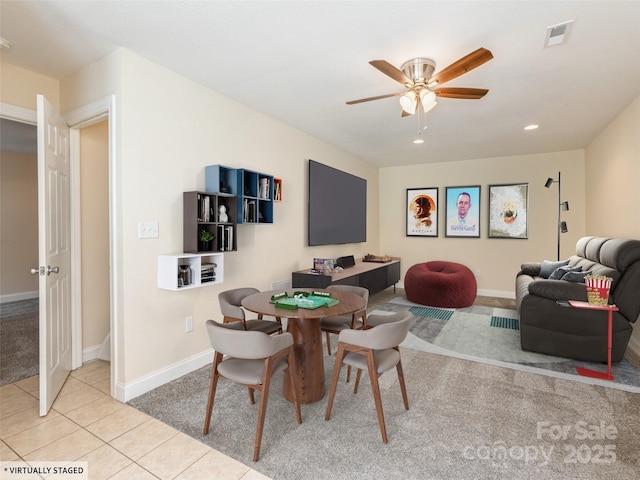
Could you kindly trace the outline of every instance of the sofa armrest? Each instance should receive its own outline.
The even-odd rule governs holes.
[[[541,270],[542,262],[531,262],[529,263],[525,263],[521,265],[520,273],[534,277],[539,276]]]
[[[560,280],[551,280],[543,279],[530,282],[528,288],[530,294],[553,300],[574,300],[587,301],[586,285],[582,283],[571,282]]]

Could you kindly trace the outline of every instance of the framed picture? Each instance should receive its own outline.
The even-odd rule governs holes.
[[[406,236],[413,236],[438,237],[438,188],[420,188],[418,189],[407,189],[406,194],[406,207],[405,211],[406,219]]]
[[[527,218],[528,204],[528,184],[521,184],[497,185],[489,185],[489,238],[501,238],[524,239],[528,238]]]
[[[446,227],[445,236],[450,237],[480,238],[480,186],[462,186],[460,187],[446,187]]]

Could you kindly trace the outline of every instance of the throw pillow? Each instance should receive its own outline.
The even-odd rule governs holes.
[[[540,271],[540,276],[544,278],[549,278],[550,276],[557,268],[568,265],[569,260],[555,262],[544,260],[542,263]]]
[[[561,280],[565,274],[569,273],[570,272],[580,272],[582,268],[578,266],[574,267],[566,266],[562,266],[553,271],[551,275],[549,276],[549,280]]]
[[[584,277],[592,273],[588,271],[579,271],[577,272],[571,271],[566,273],[566,274],[562,276],[561,280],[572,282],[583,283],[585,283]]]

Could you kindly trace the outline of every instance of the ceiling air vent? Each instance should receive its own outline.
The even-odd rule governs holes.
[[[572,20],[548,27],[546,32],[545,43],[545,48],[563,44],[567,42],[568,36],[572,25],[574,20]]]

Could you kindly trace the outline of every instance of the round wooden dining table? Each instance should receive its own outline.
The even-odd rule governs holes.
[[[320,323],[321,318],[335,316],[351,314],[365,308],[365,303],[363,298],[355,294],[333,290],[309,289],[299,288],[294,291],[317,291],[328,292],[333,297],[338,299],[339,303],[330,307],[288,309],[276,306],[271,300],[272,296],[285,292],[281,290],[260,292],[244,298],[241,303],[244,308],[255,313],[276,317],[287,318],[287,330],[293,337],[295,356],[295,382],[297,386],[297,397],[299,402],[305,404],[313,403],[322,399],[325,393],[325,374],[324,370],[322,338]],[[288,401],[293,401],[289,382],[283,381],[283,395]]]

